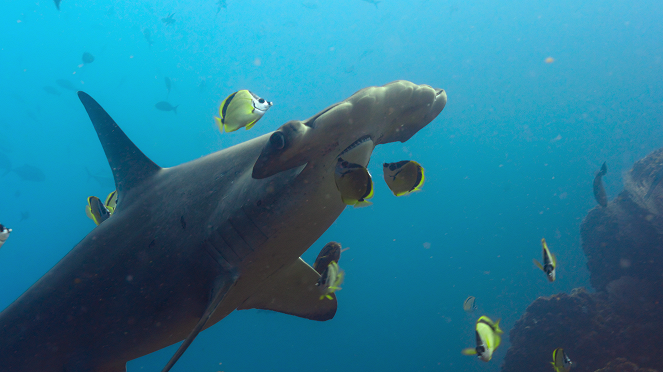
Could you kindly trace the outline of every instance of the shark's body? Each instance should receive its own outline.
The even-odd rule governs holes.
[[[79,94],[92,119],[113,171],[119,196],[116,212],[75,246],[57,265],[0,314],[0,370],[10,372],[124,372],[126,362],[183,340],[183,345],[164,370],[169,369],[201,329],[209,327],[236,309],[262,308],[318,320],[330,320],[336,312],[336,300],[319,300],[318,273],[299,258],[326,230],[345,208],[335,187],[333,172],[337,155],[360,138],[371,137],[347,155],[366,165],[375,144],[406,140],[438,115],[447,101],[444,91],[397,81],[387,86],[362,91],[305,122],[289,122],[277,131],[173,168],[162,169],[154,164],[135,147],[97,103],[84,93]],[[305,135],[291,137],[293,124],[304,125]],[[402,107],[394,107],[392,100],[403,101]]]

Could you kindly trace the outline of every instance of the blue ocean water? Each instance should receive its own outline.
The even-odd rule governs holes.
[[[377,182],[372,207],[348,209],[303,257],[310,264],[324,244],[334,239],[347,248],[339,262],[346,274],[335,319],[321,323],[272,312],[251,310],[236,312],[199,336],[172,371],[497,371],[509,345],[507,332],[533,299],[590,285],[579,238],[579,222],[594,205],[592,178],[605,160],[610,168],[604,180],[609,199],[622,191],[622,175],[637,160],[663,144],[662,26],[663,3],[649,0],[632,3],[611,0],[569,1],[383,1],[376,5],[360,0],[259,2],[228,0],[225,9],[213,1],[62,1],[60,12],[47,0],[36,2],[7,2],[0,13],[0,152],[16,167],[27,164],[40,168],[46,176],[45,182],[24,181],[14,171],[0,178],[0,222],[15,230],[0,251],[0,309],[6,307],[54,265],[95,226],[83,213],[88,195],[106,196],[114,187],[88,177],[86,170],[99,177],[112,177],[101,146],[85,112],[74,92],[59,87],[55,80],[66,79],[98,100],[142,151],[162,167],[177,165],[269,132],[291,119],[304,119],[364,87],[402,79],[446,89],[449,103],[439,117],[407,142],[377,147],[368,168]],[[275,104],[255,128],[221,135],[212,121],[222,99],[238,89],[250,89]],[[381,180],[381,163],[414,159],[426,168],[424,191],[396,199]],[[473,322],[482,314],[502,320],[505,341],[488,364],[460,354],[460,350],[474,345]],[[558,280],[550,284],[530,260],[540,257],[540,240],[544,236],[559,259]],[[177,348],[173,346],[128,363],[128,372],[160,370]],[[479,309],[471,315],[462,310],[463,299],[475,295]],[[177,114],[156,110],[154,104],[164,99],[178,106]],[[83,52],[94,54],[95,62],[81,66]],[[167,26],[160,19],[174,12],[175,23]],[[54,87],[60,95],[46,93],[44,86]],[[144,29],[150,30],[153,46],[145,38]],[[163,78],[173,81],[169,95]]]

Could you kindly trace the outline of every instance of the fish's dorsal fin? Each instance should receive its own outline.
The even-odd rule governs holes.
[[[151,177],[162,169],[146,156],[126,135],[103,108],[90,96],[79,90],[78,95],[88,114],[94,126],[109,163],[113,174],[119,201],[125,202],[123,196],[132,188],[140,184],[146,179]]]

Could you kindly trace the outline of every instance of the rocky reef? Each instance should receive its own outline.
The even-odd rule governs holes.
[[[628,361],[624,358],[618,358],[613,361],[607,364],[605,367],[598,370],[595,372],[657,372],[656,370],[645,368],[638,368],[638,366]]]
[[[624,371],[663,371],[663,305],[663,182],[658,183],[663,177],[663,148],[636,162],[625,178],[625,189],[605,207],[597,206],[588,213],[581,225],[582,248],[587,257],[591,283],[597,293],[589,293],[583,289],[576,289],[569,295],[563,293],[535,300],[510,332],[511,345],[502,365],[502,372],[523,372],[552,371],[552,350],[562,346],[574,362],[573,371],[601,372]]]

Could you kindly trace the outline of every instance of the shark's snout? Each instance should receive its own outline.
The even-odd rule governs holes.
[[[427,85],[417,85],[407,81],[396,81],[381,87],[372,87],[361,90],[344,101],[329,107],[306,121],[292,121],[285,124],[271,135],[254,166],[252,176],[257,179],[265,178],[285,170],[313,162],[329,163],[322,158],[339,156],[342,152],[366,139],[370,139],[373,145],[395,142],[405,142],[434,119],[445,107],[447,99],[446,92],[442,89],[435,89]]]

